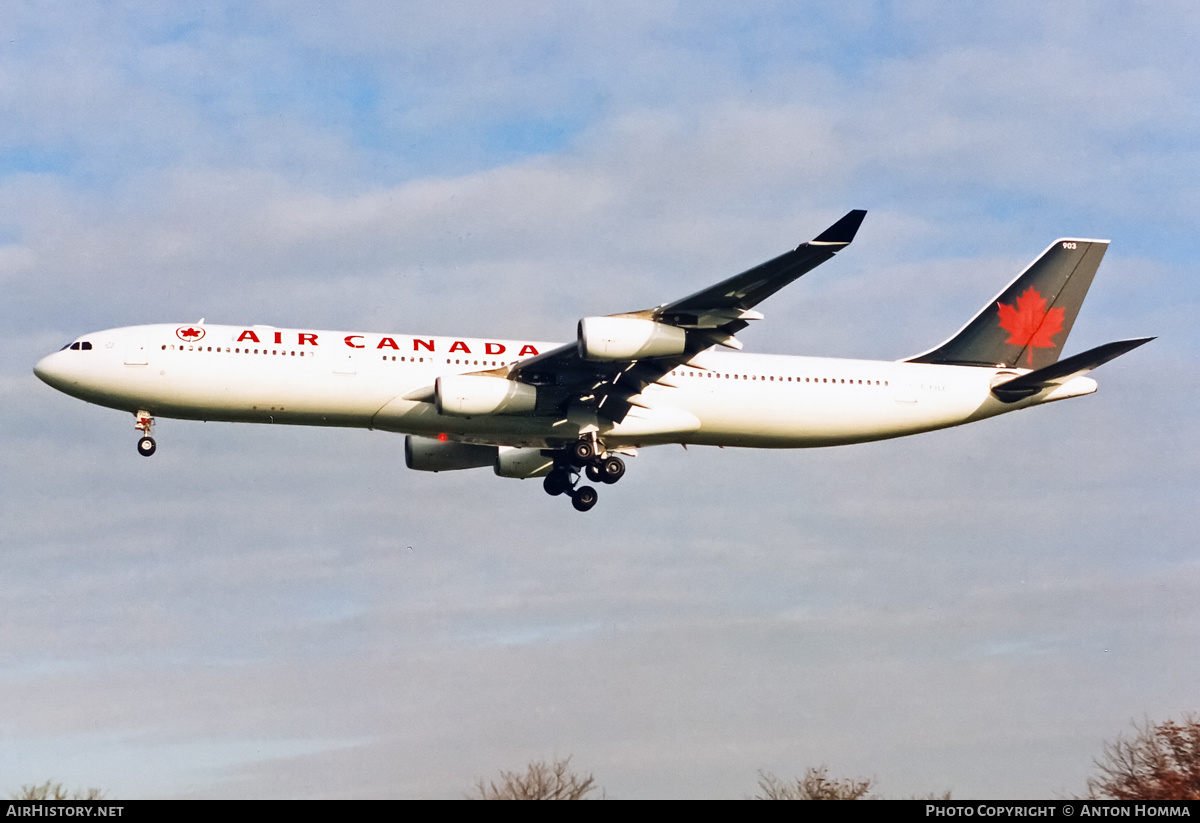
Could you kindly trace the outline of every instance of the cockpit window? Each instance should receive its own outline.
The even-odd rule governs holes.
[[[92,350],[92,344],[88,341],[77,341],[67,346],[62,347],[65,349],[69,348],[71,350]]]
[[[71,344],[70,347],[71,350],[79,350],[80,348],[80,344],[78,341]]]
[[[88,341],[82,341],[81,346],[81,350],[92,350],[92,344]]]

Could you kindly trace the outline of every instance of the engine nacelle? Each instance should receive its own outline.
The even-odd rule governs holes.
[[[405,461],[408,469],[433,472],[448,471],[483,467],[496,464],[498,447],[439,440],[432,438],[408,435],[405,440]]]
[[[580,357],[589,360],[630,360],[648,357],[667,356],[682,354],[686,346],[686,331],[681,328],[643,319],[623,317],[588,317],[580,320],[578,326],[578,348]]]
[[[524,479],[544,476],[550,473],[554,466],[553,457],[547,456],[542,449],[534,448],[519,448],[499,447],[495,459],[494,468],[495,474],[501,477]]]
[[[458,416],[478,416],[494,414],[517,414],[534,412],[536,404],[536,387],[503,378],[477,375],[445,375],[437,378],[435,384],[435,403],[438,414]]]

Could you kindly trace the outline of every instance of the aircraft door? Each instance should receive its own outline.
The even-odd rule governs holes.
[[[891,381],[890,389],[894,401],[899,404],[912,405],[917,403],[917,386],[909,380],[903,379]]]
[[[148,357],[147,346],[143,343],[132,343],[127,346],[124,361],[126,365],[148,365]]]
[[[357,371],[356,360],[352,352],[348,352],[343,356],[336,358],[333,367],[333,373],[340,375],[355,375]]]

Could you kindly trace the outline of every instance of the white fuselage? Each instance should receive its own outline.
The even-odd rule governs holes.
[[[80,336],[81,348],[60,350],[39,362],[35,371],[42,380],[67,394],[107,407],[162,417],[217,421],[359,427],[503,446],[548,447],[568,442],[586,430],[598,431],[608,448],[632,448],[665,443],[776,448],[815,447],[879,440],[963,424],[1013,410],[1095,391],[1095,382],[1083,376],[1015,404],[1000,403],[989,391],[1001,369],[704,351],[642,392],[629,414],[616,425],[581,407],[564,417],[522,414],[463,417],[438,414],[434,404],[413,399],[442,375],[482,372],[548,351],[559,343],[197,324],[136,326]]]

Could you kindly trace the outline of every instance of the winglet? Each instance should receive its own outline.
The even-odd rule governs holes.
[[[809,243],[813,245],[846,245],[852,242],[867,212],[863,210],[856,209],[851,211]]]

